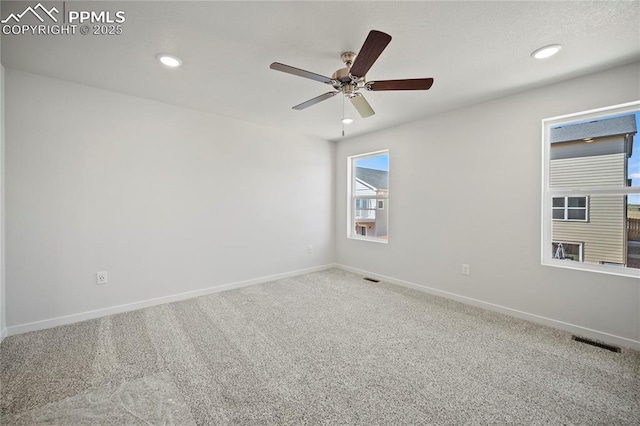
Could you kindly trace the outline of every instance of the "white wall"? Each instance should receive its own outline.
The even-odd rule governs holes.
[[[53,324],[52,319],[187,292],[325,265],[335,262],[452,297],[640,349],[640,284],[634,279],[540,266],[541,118],[640,99],[640,64],[635,64],[458,110],[399,127],[333,144],[208,114],[77,85],[13,70],[5,70],[6,88],[6,324],[12,332]],[[346,156],[390,148],[390,244],[378,244],[346,239]],[[96,286],[95,271],[108,270],[109,285]],[[471,264],[471,276],[461,276],[461,263]],[[307,254],[307,244],[314,244],[314,254]]]
[[[443,114],[402,126],[340,142],[336,154],[336,234],[337,262],[346,266],[428,288],[433,292],[449,292],[448,297],[462,296],[470,302],[606,340],[640,349],[640,282],[636,279],[541,266],[541,119],[640,99],[640,63],[572,80]],[[390,152],[389,244],[379,244],[346,239],[346,176],[347,156],[389,148]],[[463,263],[470,264],[471,276],[463,276],[460,269]]]
[[[0,343],[7,334],[6,323],[5,272],[5,195],[4,185],[5,181],[4,172],[5,168],[4,164],[5,150],[5,144],[4,139],[5,135],[4,114],[4,67],[0,64]]]
[[[334,170],[335,144],[209,114],[73,84],[15,70],[6,69],[6,212],[7,322],[10,334],[61,322],[52,321],[28,326],[32,323],[192,291],[319,267],[334,262]],[[107,270],[109,283],[99,287],[95,282],[95,272]],[[306,252],[309,243],[314,247],[313,255]]]

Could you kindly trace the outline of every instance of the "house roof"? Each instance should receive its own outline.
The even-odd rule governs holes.
[[[550,129],[550,142],[555,143],[582,140],[588,138],[595,138],[613,136],[628,134],[634,134],[637,132],[635,116],[634,114],[624,116],[565,126]]]
[[[376,189],[388,189],[388,171],[377,170],[368,168],[356,167],[356,178]]]

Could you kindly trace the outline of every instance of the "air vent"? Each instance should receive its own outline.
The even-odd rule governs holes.
[[[598,342],[592,340],[577,336],[573,335],[572,340],[583,343],[613,352],[620,353],[622,348]]]
[[[367,277],[366,277],[363,279],[371,282],[377,283],[380,281],[378,280],[373,278]]]

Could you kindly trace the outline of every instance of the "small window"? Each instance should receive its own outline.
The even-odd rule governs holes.
[[[348,157],[348,183],[349,203],[347,236],[350,238],[363,239],[380,242],[388,242],[388,209],[389,187],[389,154],[387,150]]]
[[[587,221],[588,215],[587,213],[588,197],[554,197],[552,204],[553,215],[552,216],[553,220],[576,221]]]
[[[561,242],[552,242],[552,251],[554,255],[554,259],[563,260],[568,260],[582,262],[583,260],[583,243]]]

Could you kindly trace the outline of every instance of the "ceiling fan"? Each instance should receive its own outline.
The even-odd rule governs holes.
[[[270,68],[279,71],[318,81],[332,86],[333,90],[291,107],[296,110],[302,110],[334,96],[342,92],[351,102],[360,115],[365,118],[376,114],[360,91],[362,90],[375,91],[408,90],[428,90],[433,84],[433,78],[406,79],[374,81],[366,81],[366,74],[392,39],[391,36],[380,31],[371,30],[358,54],[350,51],[342,53],[341,58],[347,67],[335,71],[331,78],[277,62],[271,63]]]

